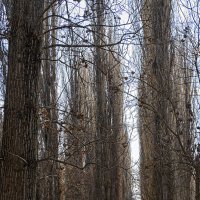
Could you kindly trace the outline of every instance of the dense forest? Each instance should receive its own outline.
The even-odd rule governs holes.
[[[0,0],[0,200],[200,200],[200,1],[192,0]]]

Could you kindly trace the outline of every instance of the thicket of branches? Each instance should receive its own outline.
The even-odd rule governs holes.
[[[0,200],[64,200],[68,199],[81,200],[130,200],[134,199],[151,200],[200,200],[200,161],[199,86],[200,82],[199,67],[200,24],[199,1],[145,0],[68,0],[1,0],[0,5]],[[140,154],[139,161],[135,161],[137,149],[135,141],[139,137],[140,144]]]

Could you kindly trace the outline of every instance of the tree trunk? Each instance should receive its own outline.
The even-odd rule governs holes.
[[[193,199],[191,190],[195,190],[191,183],[192,179],[192,143],[193,139],[192,126],[191,106],[190,108],[192,98],[191,95],[191,80],[192,74],[188,64],[186,62],[188,51],[181,42],[177,41],[172,43],[171,48],[171,56],[172,72],[172,76],[173,80],[171,86],[173,91],[171,100],[172,106],[171,121],[170,126],[174,133],[172,143],[173,153],[172,151],[173,164],[173,177],[174,181],[173,200],[188,200]]]
[[[42,122],[42,129],[41,131],[44,142],[45,147],[44,152],[43,159],[47,159],[39,164],[39,176],[42,177],[38,182],[37,192],[38,198],[48,200],[55,200],[59,199],[58,184],[58,178],[57,173],[58,163],[48,160],[52,158],[57,160],[58,156],[58,131],[56,122],[58,121],[58,117],[56,109],[56,75],[56,51],[55,47],[51,49],[45,49],[43,55],[45,59],[42,63],[42,73],[41,80],[42,84],[41,89],[41,103],[43,107],[43,113],[44,119]],[[55,14],[55,5],[52,5],[51,9],[46,12],[44,17],[46,17],[47,19],[44,22],[44,30],[45,28],[44,43],[47,47],[49,43],[55,46],[56,31],[54,30],[50,32],[51,27],[55,29],[56,23]],[[45,2],[45,7],[49,7],[47,6],[54,1],[51,0],[49,3]],[[47,18],[52,12],[53,17]]]
[[[3,126],[3,132],[1,156],[3,159],[0,166],[0,187],[1,191],[0,195],[0,199],[5,200],[35,200],[36,196],[37,146],[38,120],[37,98],[38,94],[38,79],[40,71],[40,61],[42,25],[41,16],[42,18],[43,1],[39,0],[21,0],[19,1],[13,1],[11,15],[11,27],[9,43],[9,63],[7,83],[5,102],[5,114]]]
[[[143,5],[142,14],[142,18],[144,30],[144,61],[141,87],[140,110],[140,120],[141,128],[140,126],[141,149],[141,187],[142,199],[147,200],[172,200],[172,180],[171,163],[170,140],[170,132],[167,126],[170,120],[169,110],[170,86],[169,84],[170,80],[169,54],[168,50],[170,38],[170,20],[171,0],[146,0]]]
[[[96,138],[97,142],[95,148],[96,163],[95,180],[95,199],[99,200],[104,199],[110,200],[111,196],[111,188],[110,184],[111,182],[109,168],[110,161],[109,156],[110,158],[109,144],[109,140],[108,113],[107,107],[106,90],[106,78],[107,74],[106,55],[103,49],[97,47],[95,50],[95,57],[94,62],[95,60],[96,86]],[[104,0],[100,0],[93,3],[96,19],[96,24],[94,38],[94,44],[99,45],[105,44],[104,38],[105,30],[103,26],[105,23],[104,14],[105,4]]]

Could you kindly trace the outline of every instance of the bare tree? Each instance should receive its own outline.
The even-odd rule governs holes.
[[[41,121],[41,137],[43,138],[39,153],[39,157],[45,161],[39,163],[38,183],[37,192],[37,197],[40,199],[50,199],[54,200],[59,198],[58,180],[57,171],[58,163],[52,161],[51,158],[57,160],[58,156],[58,131],[57,124],[58,118],[56,100],[57,100],[56,89],[56,48],[50,49],[45,49],[43,53],[43,59],[41,71],[40,82],[41,82],[40,87],[40,95],[42,120]],[[56,32],[55,28],[56,26],[56,17],[55,19],[56,11],[56,7],[55,2],[53,5],[53,1],[45,2],[45,8],[51,5],[50,9],[47,10],[44,15],[45,20],[44,21],[44,45],[50,44],[55,44]],[[50,29],[54,29],[51,32]]]
[[[37,143],[38,121],[38,81],[40,70],[40,63],[42,24],[41,20],[43,9],[43,1],[39,0],[28,1],[22,0],[20,1],[13,1],[11,9],[11,29],[9,41],[9,55],[8,74],[6,90],[5,105],[5,113],[3,127],[3,132],[1,156],[2,157],[0,171],[0,185],[1,191],[0,198],[4,200],[8,199],[12,200],[17,199],[21,200],[36,199],[36,176],[37,164],[36,160],[37,156]]]
[[[192,179],[193,158],[192,147],[194,141],[193,132],[193,114],[191,105],[192,103],[191,82],[192,72],[190,67],[187,62],[188,54],[187,50],[181,42],[171,42],[171,49],[170,56],[172,71],[171,70],[172,78],[172,85],[171,83],[172,92],[171,105],[172,103],[171,112],[171,123],[169,123],[172,133],[172,156],[173,164],[172,162],[173,170],[174,188],[173,192],[174,194],[173,198],[178,200],[185,199],[192,199],[192,190],[194,190],[194,186],[191,185]]]
[[[151,0],[147,0],[143,2],[141,15],[143,24],[144,36],[144,60],[141,86],[140,113],[140,127],[141,149],[141,189],[142,199],[146,200],[157,199],[169,200],[173,199],[172,190],[173,186],[172,173],[170,132],[167,126],[170,120],[169,109],[169,101],[171,93],[170,82],[170,77],[169,52],[168,52],[170,37],[170,24],[171,0],[166,1],[162,0],[157,1]]]

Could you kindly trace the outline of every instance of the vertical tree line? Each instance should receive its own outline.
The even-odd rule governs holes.
[[[194,138],[197,138],[194,127],[194,122],[195,118],[194,113],[195,104],[193,100],[195,98],[193,91],[196,91],[196,79],[194,73],[194,55],[191,48],[189,38],[189,24],[183,28],[181,34],[176,32],[175,36],[172,28],[172,6],[177,7],[170,1],[150,1],[144,1],[142,4],[141,15],[143,26],[144,35],[142,71],[139,90],[140,99],[139,118],[140,131],[139,129],[140,139],[141,155],[140,159],[141,195],[142,199],[198,199],[198,188],[195,184],[199,185],[198,174],[196,170],[196,157],[198,141]],[[175,19],[177,17],[175,12]]]
[[[68,199],[81,200],[131,200],[135,199],[150,200],[198,200],[200,196],[200,179],[199,154],[200,150],[199,99],[199,3],[191,1],[175,2],[168,0],[119,1],[103,0],[11,0],[7,1],[3,0],[0,4],[0,200],[64,200]],[[139,161],[133,162],[137,151],[134,145],[135,135],[139,135],[140,145],[140,154]],[[139,168],[139,181],[135,174]]]
[[[89,61],[89,50],[84,50],[84,45],[77,48],[73,47],[73,43],[78,46],[76,39],[78,39],[70,25],[66,27],[69,32],[68,41],[72,42],[71,50],[64,56],[66,72],[72,74],[64,79],[70,84],[61,92],[56,85],[58,74],[57,65],[61,52],[57,50],[56,46],[60,36],[56,33],[60,28],[58,22],[63,19],[70,22],[70,13],[71,5],[67,1],[63,4],[67,13],[66,16],[59,13],[59,1],[39,1],[32,0],[31,2],[19,1],[4,2],[9,20],[9,44],[8,67],[6,85],[6,94],[4,104],[3,132],[1,152],[1,199],[114,199],[130,199],[131,190],[130,171],[128,136],[125,137],[123,122],[123,86],[120,67],[120,61],[117,54],[108,49],[100,46],[107,46],[110,41],[115,42],[112,37],[107,41],[106,34],[106,5],[105,1],[88,2],[88,10],[95,17],[90,21],[95,23],[91,37],[95,45],[91,55],[94,59]],[[59,98],[66,105],[63,112],[59,102]],[[57,96],[57,91],[65,94],[65,98]],[[114,29],[109,29],[113,35]]]

